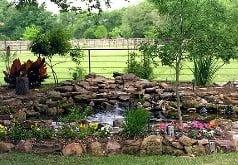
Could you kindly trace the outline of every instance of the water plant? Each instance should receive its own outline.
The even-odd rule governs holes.
[[[123,126],[123,133],[126,135],[131,137],[138,136],[145,134],[148,129],[149,120],[150,114],[149,116],[149,112],[142,108],[136,108],[138,109],[134,109],[128,110],[125,114],[125,122]]]
[[[91,114],[88,108],[86,107],[81,108],[74,106],[69,109],[69,113],[64,116],[59,118],[60,121],[65,122],[74,122],[86,119],[86,117],[90,115]]]

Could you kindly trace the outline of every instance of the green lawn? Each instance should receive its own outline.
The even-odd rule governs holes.
[[[97,157],[85,156],[80,158],[78,157],[65,157],[54,155],[37,155],[33,154],[15,153],[9,154],[0,154],[0,165],[57,165],[114,165],[238,165],[238,153],[220,154],[214,154],[212,155],[193,158],[189,157],[184,157],[162,156],[146,156],[140,157],[125,155],[114,156],[108,157]]]
[[[94,51],[91,51],[91,71],[111,78],[113,71],[123,72],[127,66],[128,52],[127,50],[98,50]],[[223,82],[237,80],[238,72],[238,61],[233,61],[229,64],[224,66],[217,74],[214,80],[216,82]],[[53,60],[58,63],[59,62],[61,63],[56,66],[56,71],[60,80],[71,79],[71,74],[70,68],[76,67],[69,57],[62,57],[56,56]],[[154,71],[156,75],[156,79],[161,80],[166,80],[170,81],[175,79],[175,73],[173,68],[168,67],[159,65]],[[185,62],[183,65],[183,69],[181,73],[181,80],[187,81],[191,81],[193,78],[192,73],[190,69],[193,66],[191,62]],[[28,59],[37,59],[29,52],[18,53],[19,58],[24,61]],[[88,74],[89,68],[87,52],[85,52],[86,56],[82,62],[82,66]],[[0,61],[0,73],[5,69],[4,63]],[[3,83],[3,75],[4,74],[0,74],[0,83]],[[49,83],[53,82],[52,77],[45,82]],[[50,70],[48,70],[48,71],[50,75]]]

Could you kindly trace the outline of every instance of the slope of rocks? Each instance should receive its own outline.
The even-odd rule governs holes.
[[[159,83],[155,81],[142,80],[132,74],[127,74],[119,76],[114,79],[110,79],[92,74],[81,81],[64,81],[61,85],[47,89],[33,90],[28,95],[20,96],[15,95],[14,91],[1,86],[0,90],[0,120],[8,120],[15,115],[19,115],[23,117],[35,117],[33,118],[44,116],[53,117],[61,114],[68,110],[72,105],[76,105],[80,106],[85,105],[90,105],[96,111],[108,111],[112,110],[115,104],[118,103],[120,107],[125,108],[137,106],[142,106],[145,108],[154,112],[155,116],[161,114],[156,112],[162,112],[164,116],[168,116],[176,114],[175,93],[172,85],[164,83]],[[238,103],[238,95],[237,88],[225,87],[196,88],[195,92],[190,85],[182,85],[180,88],[180,92],[182,104],[181,106],[184,112],[198,112],[205,107],[209,113],[224,114],[226,109],[232,109],[231,114],[236,115]]]

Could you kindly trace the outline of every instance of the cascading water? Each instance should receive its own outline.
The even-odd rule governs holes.
[[[118,106],[118,103],[116,103],[113,110],[110,112],[100,112],[91,116],[90,116],[86,119],[90,122],[95,122],[103,124],[110,124],[108,125],[113,126],[114,121],[118,120],[122,120],[124,119],[123,114],[124,110]]]

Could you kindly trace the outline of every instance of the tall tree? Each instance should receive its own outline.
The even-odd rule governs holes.
[[[151,30],[151,26],[159,26],[161,19],[159,16],[159,14],[155,7],[153,5],[146,2],[145,2],[138,5],[137,6],[129,7],[126,9],[125,10],[122,17],[122,27],[121,25],[122,34],[126,37],[133,37],[142,38],[146,37],[146,33]]]
[[[176,74],[176,92],[178,116],[181,124],[182,124],[182,115],[180,107],[180,98],[179,89],[180,73],[182,66],[182,62],[187,59],[188,59],[194,54],[215,56],[217,58],[221,58],[224,62],[228,62],[231,58],[236,56],[237,46],[233,40],[233,38],[226,37],[229,32],[229,37],[233,32],[227,30],[232,30],[229,26],[227,19],[229,19],[229,15],[226,9],[220,0],[149,0],[154,3],[160,12],[165,18],[165,22],[163,26],[158,27],[158,43],[151,46],[151,49],[154,49],[154,55],[159,56],[163,65],[168,65],[175,68]],[[223,30],[219,30],[220,27]]]
[[[12,39],[20,39],[22,36],[23,32],[24,32],[26,27],[29,27],[33,25],[36,26],[40,27],[43,31],[47,31],[52,28],[55,24],[55,17],[51,15],[53,14],[51,13],[46,11],[44,7],[45,6],[34,6],[28,5],[30,6],[26,6],[20,10],[16,11],[5,23],[4,27],[0,29],[0,33],[2,33],[8,36]]]
[[[6,0],[0,0],[0,5],[1,3],[0,8],[0,39],[5,39],[7,38],[5,34],[3,29],[5,29],[6,22],[7,22],[16,11],[14,7],[8,6],[10,5],[8,1]]]
[[[96,10],[95,9],[100,12],[102,11],[102,6],[105,6],[110,7],[110,0],[80,0],[82,6],[85,6],[86,4],[88,11]],[[70,0],[50,0],[52,2],[56,4],[60,8],[62,12],[68,11],[72,11],[79,12],[83,11],[81,6],[72,5],[72,1]],[[19,9],[23,8],[26,6],[31,5],[38,6],[38,4],[37,0],[12,0],[12,4],[16,6]],[[45,2],[49,0],[44,0],[43,0],[43,3],[47,3]]]

